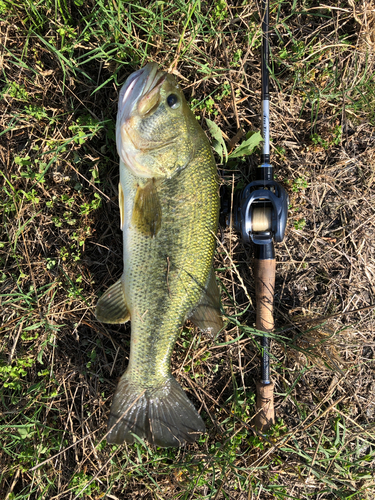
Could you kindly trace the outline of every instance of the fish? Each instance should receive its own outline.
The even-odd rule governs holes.
[[[130,351],[128,365],[118,384],[112,403],[108,424],[107,443],[134,443],[137,437],[159,447],[178,447],[196,441],[205,430],[204,421],[171,372],[171,355],[185,321],[189,320],[202,330],[217,334],[223,326],[220,305],[220,295],[213,268],[213,261],[219,213],[219,183],[216,165],[208,139],[187,103],[181,88],[174,76],[162,70],[153,62],[130,75],[120,90],[116,126],[116,141],[120,162],[119,202],[121,227],[123,234],[123,276],[101,296],[96,305],[96,317],[100,322],[116,324],[131,321]]]

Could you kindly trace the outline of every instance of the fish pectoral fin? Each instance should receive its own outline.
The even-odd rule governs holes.
[[[211,270],[207,285],[196,308],[192,310],[192,311],[188,318],[191,321],[199,328],[203,331],[207,331],[215,335],[223,328],[223,321],[220,312],[220,295],[213,268]]]
[[[157,190],[155,184],[155,179],[149,179],[144,187],[138,186],[138,188],[135,196],[134,205],[131,222],[136,227],[138,231],[147,236],[155,237],[159,231],[161,226],[162,213],[161,206]]]
[[[117,282],[108,289],[106,291],[100,298],[96,306],[95,314],[97,319],[104,323],[118,324],[127,322],[131,317],[126,304],[121,278]]]

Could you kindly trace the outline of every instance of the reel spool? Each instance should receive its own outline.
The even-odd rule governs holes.
[[[251,233],[259,233],[269,232],[272,227],[272,208],[265,206],[263,207],[256,207],[252,208],[251,223]]]

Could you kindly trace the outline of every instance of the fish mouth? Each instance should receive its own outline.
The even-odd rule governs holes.
[[[165,147],[165,141],[159,144],[145,140],[140,140],[137,131],[134,127],[134,122],[145,116],[157,107],[160,97],[160,89],[168,75],[165,71],[159,70],[157,63],[149,63],[143,68],[130,75],[120,91],[116,128],[116,137],[117,149],[120,157],[128,167],[132,170],[134,174],[143,177],[148,177],[152,176],[152,172],[145,166],[140,164],[137,159],[138,155],[159,147]]]
[[[131,74],[120,91],[118,113],[118,117],[122,122],[130,117],[132,111],[137,103],[143,104],[147,96],[151,96],[156,94],[167,77],[167,73],[159,69],[158,65],[155,63],[148,63],[145,67]],[[141,111],[148,107],[144,105],[140,110]]]

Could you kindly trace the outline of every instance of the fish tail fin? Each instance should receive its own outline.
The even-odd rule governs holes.
[[[135,441],[134,435],[146,439],[151,444],[162,447],[178,447],[195,441],[200,433],[206,432],[204,422],[179,384],[173,377],[169,376],[163,385],[156,388],[141,388],[124,374],[119,383],[115,394],[108,423],[108,432],[107,441],[111,443],[120,444],[124,442],[131,443]]]

